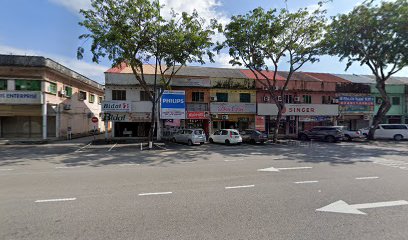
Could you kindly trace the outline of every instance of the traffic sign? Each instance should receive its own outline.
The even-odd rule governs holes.
[[[97,117],[92,117],[91,121],[94,123],[97,123],[99,121]]]

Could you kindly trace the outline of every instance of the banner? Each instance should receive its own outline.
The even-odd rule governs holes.
[[[131,108],[131,102],[125,101],[103,101],[102,104],[102,111],[105,112],[130,112]]]
[[[255,114],[256,112],[256,104],[254,103],[227,103],[218,102],[214,103],[210,103],[210,109],[211,113],[226,113],[251,114]]]
[[[194,112],[188,111],[187,114],[187,119],[208,119],[209,117],[209,112],[207,111],[202,111]]]
[[[265,117],[263,116],[256,116],[255,121],[255,129],[259,131],[265,131]]]
[[[338,97],[339,103],[339,105],[361,105],[370,106],[374,106],[374,97],[370,96],[340,96]]]
[[[335,116],[339,115],[339,106],[336,104],[286,104],[282,112],[283,116]],[[278,112],[278,108],[275,104],[259,103],[258,106],[258,115],[269,116],[276,116]]]
[[[183,90],[165,90],[162,96],[161,101],[161,119],[185,119],[185,91]]]

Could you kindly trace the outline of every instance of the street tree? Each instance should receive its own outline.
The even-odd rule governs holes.
[[[397,0],[393,2],[382,2],[378,5],[374,5],[373,1],[367,1],[356,7],[350,12],[333,17],[332,22],[328,27],[325,36],[325,52],[331,55],[340,57],[340,61],[346,59],[347,63],[346,70],[355,62],[369,67],[375,77],[376,83],[376,87],[381,95],[382,101],[378,111],[375,115],[369,133],[369,139],[373,139],[375,130],[382,121],[391,107],[390,99],[386,91],[385,85],[387,80],[394,74],[401,70],[408,65],[408,0]]]
[[[213,62],[213,54],[210,48],[213,44],[211,38],[214,33],[213,29],[216,25],[216,20],[210,20],[211,24],[206,24],[205,20],[195,11],[191,14],[184,12],[180,14],[172,11],[169,18],[164,18],[161,14],[162,5],[158,1],[142,0],[92,0],[90,9],[80,11],[84,18],[79,24],[87,29],[87,33],[80,35],[80,39],[86,41],[91,40],[91,50],[94,62],[99,63],[100,59],[107,58],[112,62],[112,66],[129,66],[138,84],[148,93],[152,104],[151,115],[151,126],[149,132],[149,149],[153,144],[156,115],[156,107],[164,91],[169,88],[172,80],[179,70],[188,63],[197,62],[203,65],[206,60]],[[143,68],[144,64],[151,64],[155,66],[154,82],[150,82]],[[84,47],[79,47],[77,53],[79,59],[83,58]]]
[[[271,9],[267,11],[260,7],[242,15],[237,15],[232,17],[230,23],[226,25],[223,31],[226,39],[223,43],[217,44],[216,50],[219,51],[224,48],[228,48],[231,59],[229,64],[243,66],[251,71],[255,77],[255,80],[263,85],[267,90],[278,109],[273,135],[273,141],[277,143],[277,138],[279,126],[285,106],[284,96],[288,85],[294,73],[300,69],[304,64],[317,62],[320,51],[320,46],[325,26],[325,12],[319,8],[314,11],[310,11],[306,8],[302,8],[294,12],[284,9]],[[287,66],[287,74],[282,87],[277,88],[278,71],[282,65]],[[323,3],[319,3],[320,7]]]

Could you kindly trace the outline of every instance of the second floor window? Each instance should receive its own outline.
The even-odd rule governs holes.
[[[126,90],[112,90],[112,100],[126,100]]]
[[[49,83],[48,89],[48,93],[49,92],[53,94],[56,94],[57,92],[57,84],[53,83]]]
[[[312,103],[312,99],[310,95],[303,95],[303,103],[310,104]]]
[[[250,93],[240,93],[240,102],[248,103],[251,102],[251,97]]]
[[[0,79],[0,90],[7,90],[7,80],[4,80]]]
[[[392,105],[400,105],[400,97],[392,97]]]
[[[41,91],[41,81],[39,80],[15,80],[15,90],[37,91]]]
[[[104,97],[100,96],[98,98],[98,104],[101,104],[103,100],[103,98]]]
[[[292,95],[284,95],[284,97],[285,103],[289,103],[289,104],[294,102],[294,99]]]
[[[151,101],[150,96],[148,95],[152,94],[152,92],[148,93],[150,92],[144,91],[140,91],[140,101]]]
[[[89,101],[89,103],[94,103],[95,101],[95,95],[94,94],[90,94]]]
[[[218,102],[228,102],[228,93],[216,93],[217,101]]]
[[[67,97],[71,97],[73,92],[72,91],[72,87],[66,86],[64,87],[65,91],[65,96]]]
[[[331,97],[329,96],[322,96],[322,104],[330,104],[331,102]]]
[[[192,92],[192,102],[204,102],[204,92]]]
[[[86,100],[87,98],[87,93],[83,91],[79,91],[79,92],[78,96],[79,100]]]

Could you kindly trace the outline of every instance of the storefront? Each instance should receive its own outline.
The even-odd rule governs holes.
[[[215,103],[211,103],[210,106],[212,126],[212,131],[226,128],[237,129],[241,131],[247,129],[254,129],[255,127],[256,103],[225,103],[217,102]]]
[[[209,120],[210,116],[208,111],[193,112],[187,111],[187,117],[186,124],[187,128],[198,128],[203,129],[207,136],[208,134],[209,136]]]
[[[370,121],[372,117],[374,110],[374,97],[370,96],[362,96],[356,95],[352,96],[348,95],[338,96],[339,106],[339,113],[340,115],[338,119],[338,125],[346,126],[350,130],[356,130],[370,126]]]
[[[160,116],[162,127],[161,138],[168,139],[172,137],[178,130],[187,128],[185,96],[185,90],[166,90],[162,95],[160,107]]]
[[[283,115],[280,124],[278,134],[292,136],[297,135],[299,131],[307,130],[315,126],[319,126],[332,125],[336,124],[336,118],[339,114],[338,105],[330,104],[286,104],[282,113]],[[267,133],[273,132],[276,121],[276,117],[278,113],[278,109],[275,104],[259,103],[258,106],[258,116],[265,116],[265,128]]]

